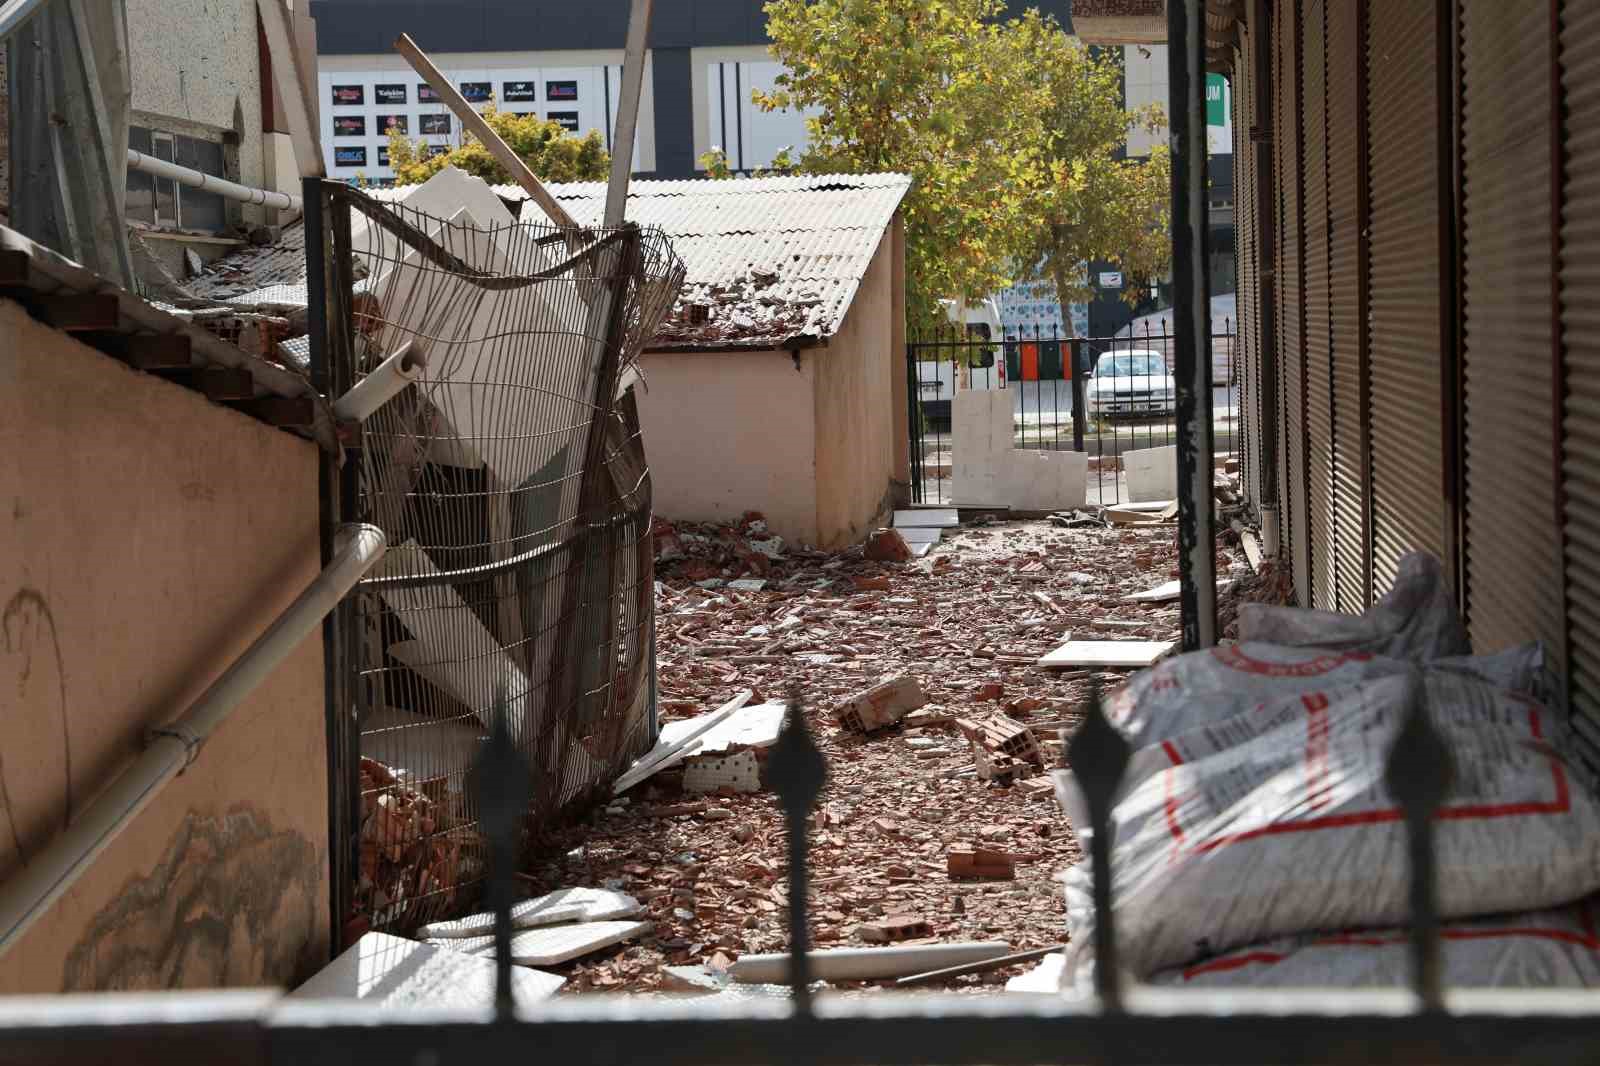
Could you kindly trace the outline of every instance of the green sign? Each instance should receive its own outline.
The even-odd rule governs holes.
[[[1208,126],[1222,127],[1227,125],[1227,112],[1225,80],[1221,74],[1209,73],[1206,78],[1206,113]]]

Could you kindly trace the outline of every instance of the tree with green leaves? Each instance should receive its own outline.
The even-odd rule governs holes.
[[[771,53],[785,68],[771,93],[753,93],[762,109],[808,108],[809,145],[797,163],[806,173],[904,171],[915,180],[902,209],[907,233],[908,313],[919,326],[940,321],[939,299],[975,300],[1020,278],[1047,271],[1064,297],[1082,297],[1081,264],[1094,257],[1119,263],[1135,278],[1158,273],[1165,258],[1165,157],[1158,152],[1147,162],[1118,161],[1115,150],[1128,131],[1160,116],[1123,110],[1114,62],[1096,57],[1036,10],[1008,21],[1002,0],[772,0],[766,6]]]
[[[487,123],[529,167],[536,176],[551,182],[603,180],[609,176],[610,159],[599,130],[591,130],[583,138],[571,134],[557,122],[544,120],[535,114],[521,115],[500,111],[491,104],[482,114]],[[445,166],[454,166],[493,184],[509,184],[514,181],[504,166],[470,133],[464,133],[461,143],[443,152],[430,153],[430,146],[420,141],[412,142],[403,135],[392,131],[389,138],[389,156],[398,186],[425,182]]]

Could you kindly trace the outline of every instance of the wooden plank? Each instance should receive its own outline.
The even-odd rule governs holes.
[[[192,340],[185,334],[126,333],[103,331],[84,333],[79,339],[139,370],[185,369],[192,366]]]
[[[56,295],[34,295],[29,297],[28,302],[42,320],[55,328],[70,332],[82,332],[98,330],[117,330],[119,323],[118,299],[115,293],[73,293]]]
[[[198,377],[198,387],[208,398],[216,402],[223,402],[254,399],[255,383],[249,369],[239,368],[207,367],[200,371]]]
[[[289,13],[280,0],[258,0],[257,7],[260,28],[266,40],[273,84],[283,104],[300,178],[324,176],[324,163],[315,116],[317,112],[305,95],[304,86],[315,82],[316,55],[302,55],[296,46]]]
[[[315,421],[315,406],[310,397],[293,397],[264,396],[235,402],[230,406],[249,416],[277,427],[300,427],[313,425]]]
[[[1068,641],[1057,649],[1039,658],[1038,666],[1048,668],[1081,667],[1140,668],[1149,666],[1172,650],[1175,645],[1174,641]]]
[[[549,192],[527,166],[456,89],[452,82],[437,68],[407,34],[402,33],[393,46],[406,59],[421,78],[429,84],[460,121],[511,174],[514,179],[558,226],[577,228],[577,223]]]

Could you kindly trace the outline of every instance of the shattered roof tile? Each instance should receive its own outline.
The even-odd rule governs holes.
[[[664,231],[687,267],[687,278],[675,307],[648,348],[779,347],[801,338],[825,338],[837,332],[883,235],[911,183],[907,175],[886,173],[631,182],[626,218]],[[197,298],[223,305],[261,309],[304,308],[307,303],[303,225],[287,226],[276,245],[243,249],[213,263],[205,274],[186,283]],[[581,225],[599,224],[607,186],[597,183],[554,183],[548,188]],[[493,191],[508,202],[527,199],[519,185],[500,185]],[[394,200],[407,193],[405,189],[370,190],[375,199]]]

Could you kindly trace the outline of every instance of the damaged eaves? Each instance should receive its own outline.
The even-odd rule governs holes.
[[[274,425],[306,433],[331,452],[338,448],[329,407],[303,376],[254,354],[234,342],[245,325],[271,340],[272,330],[262,315],[237,316],[227,311],[209,316],[150,301],[117,286],[10,228],[0,227],[0,294],[18,301],[40,318],[133,367],[191,386],[210,398]],[[88,312],[91,318],[71,318],[74,307]]]

